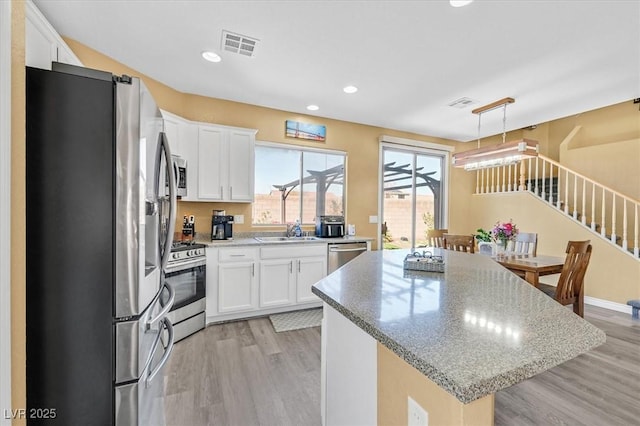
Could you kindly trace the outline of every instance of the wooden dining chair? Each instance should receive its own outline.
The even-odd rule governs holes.
[[[537,233],[527,233],[519,232],[516,236],[513,242],[512,247],[510,254],[528,254],[535,257],[537,252]]]
[[[572,304],[574,313],[584,318],[584,278],[588,265],[592,251],[592,247],[589,240],[585,241],[569,241],[567,246],[565,262],[556,287],[544,284],[539,284],[538,288],[545,293],[563,305],[567,305]]]
[[[448,229],[432,229],[427,231],[426,238],[427,236],[427,246],[432,247],[436,247],[440,248],[444,247],[444,243],[443,238],[444,234],[448,232]]]
[[[448,250],[459,251],[465,252],[474,253],[475,239],[473,235],[461,235],[449,234],[445,233],[443,236],[443,248]]]

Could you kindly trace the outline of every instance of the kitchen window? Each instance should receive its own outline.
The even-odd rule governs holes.
[[[253,205],[253,225],[276,225],[292,223],[299,219],[302,224],[315,224],[315,217],[321,215],[344,215],[344,181],[346,157],[345,152],[308,148],[264,142],[256,142],[255,151],[255,197]]]

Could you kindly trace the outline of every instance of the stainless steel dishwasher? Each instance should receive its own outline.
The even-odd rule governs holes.
[[[328,244],[328,275],[348,262],[364,252],[367,251],[367,242],[339,242],[333,243],[334,242]]]

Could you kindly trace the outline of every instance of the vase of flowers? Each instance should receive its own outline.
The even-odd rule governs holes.
[[[496,245],[497,252],[496,253],[498,256],[506,254],[508,243],[514,240],[518,232],[516,225],[512,222],[511,218],[509,222],[497,222],[491,232],[492,238]]]

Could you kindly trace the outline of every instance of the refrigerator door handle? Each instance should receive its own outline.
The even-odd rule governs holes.
[[[165,281],[163,288],[159,291],[151,305],[151,306],[155,306],[155,303],[160,303],[160,297],[164,288],[166,288],[169,292],[169,298],[167,302],[156,316],[148,320],[147,319],[145,330],[151,329],[152,325],[156,322],[162,318],[169,312],[173,305],[175,298],[175,291],[169,283]]]
[[[145,387],[148,388],[155,377],[161,370],[168,360],[174,345],[174,333],[173,326],[170,320],[166,317],[161,320],[168,333],[168,342],[164,353],[157,366],[153,370],[149,371],[153,359],[162,335],[162,331],[158,332],[155,340],[152,349],[147,370],[149,372],[145,380]]]
[[[167,235],[164,236],[164,250],[162,251],[161,266],[163,272],[167,265],[173,240],[173,234],[175,230],[175,222],[177,205],[176,188],[176,178],[174,173],[167,173],[169,180],[169,221],[167,231]],[[161,151],[165,152],[166,170],[173,170],[173,162],[168,141],[165,132],[160,132],[159,136],[160,140],[161,150],[159,150],[157,160],[161,157]],[[159,183],[157,187],[159,194]],[[158,160],[156,164],[158,167]]]

